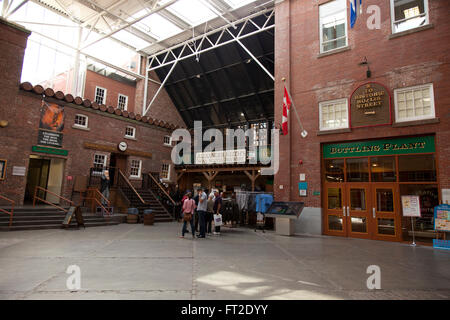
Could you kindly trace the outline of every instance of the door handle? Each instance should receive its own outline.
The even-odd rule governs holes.
[[[351,216],[350,215],[350,210],[349,212],[350,208],[351,207],[347,206],[347,217]]]
[[[344,205],[343,207],[343,217],[347,216],[346,215],[346,210]]]
[[[371,208],[373,209],[373,218],[376,218],[376,213],[375,208]]]

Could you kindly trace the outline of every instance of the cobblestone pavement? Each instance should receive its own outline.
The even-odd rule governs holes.
[[[174,222],[150,226],[123,224],[116,226],[92,228],[77,230],[49,230],[6,232],[0,233],[0,299],[390,299],[450,299],[450,252],[422,246],[412,247],[406,244],[322,236],[307,236],[283,237],[270,232],[263,233],[244,228],[222,228],[222,235],[192,240],[190,233],[183,239],[178,238],[182,225]],[[66,282],[69,276],[66,272],[69,265],[78,265],[81,271],[81,290],[71,291],[67,289]],[[371,290],[367,289],[367,268],[371,265],[379,266],[381,273],[381,290]]]

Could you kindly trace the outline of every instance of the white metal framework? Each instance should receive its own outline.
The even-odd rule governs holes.
[[[156,92],[148,106],[146,105],[147,97],[147,89],[144,93],[144,99],[143,114],[146,115],[175,68],[178,62],[193,57],[198,58],[203,53],[234,42],[237,42],[264,71],[274,81],[274,77],[271,73],[253,54],[241,41],[241,40],[259,33],[275,28],[274,9],[267,9],[231,23],[212,31],[203,34],[164,50],[158,52],[148,57],[146,77],[148,78],[148,73],[167,66],[172,66]],[[265,19],[260,19],[262,15]]]

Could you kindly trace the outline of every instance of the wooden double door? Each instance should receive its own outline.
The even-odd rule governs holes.
[[[325,183],[324,190],[325,233],[329,235],[392,241],[401,241],[401,220],[399,208],[399,192],[397,183]]]

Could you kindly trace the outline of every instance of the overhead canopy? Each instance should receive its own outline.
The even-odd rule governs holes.
[[[234,127],[245,123],[269,121],[274,118],[274,82],[247,52],[243,47],[236,42],[232,42],[200,54],[197,61],[195,56],[178,62],[165,85],[166,90],[189,128],[193,128],[194,120],[201,120],[204,127]],[[273,31],[266,31],[241,40],[242,42],[268,71],[273,74],[274,70],[274,38]],[[160,79],[165,79],[172,66],[168,65],[155,70]]]

